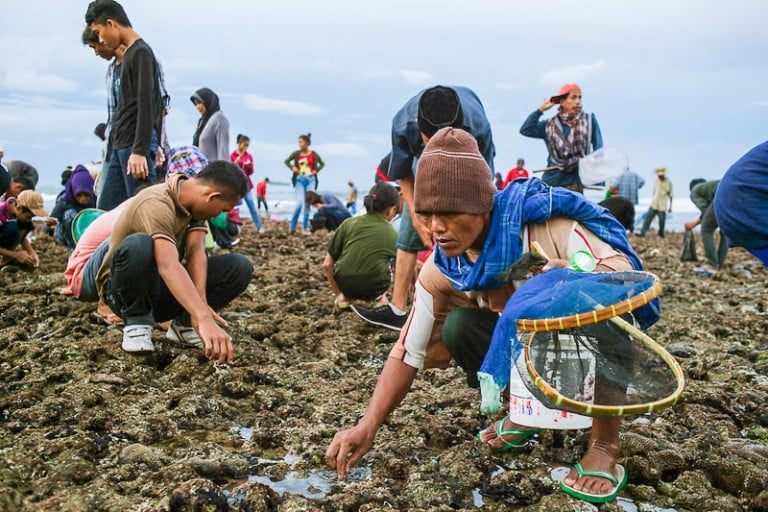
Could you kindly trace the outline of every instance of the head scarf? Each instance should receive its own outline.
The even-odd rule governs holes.
[[[214,93],[210,88],[201,88],[192,95],[190,99],[192,100],[196,100],[204,105],[206,110],[205,113],[198,122],[197,128],[193,137],[193,146],[199,146],[200,136],[206,124],[214,113],[220,110],[219,99],[216,93]]]
[[[570,172],[578,170],[578,160],[589,153],[589,148],[591,135],[590,122],[591,118],[584,112],[569,114],[561,106],[556,115],[547,121],[545,130],[547,146],[551,161],[563,171]],[[565,136],[563,125],[567,124],[570,128],[569,134]]]
[[[95,207],[94,180],[89,171],[84,165],[77,165],[73,171],[72,174],[66,184],[63,197],[63,201],[77,205],[76,196],[80,193],[87,193],[90,197],[89,203],[83,207],[91,208]]]

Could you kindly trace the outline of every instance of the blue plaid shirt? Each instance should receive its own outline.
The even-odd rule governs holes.
[[[635,173],[631,171],[628,171],[618,178],[615,183],[614,186],[618,188],[618,195],[626,198],[632,201],[633,204],[637,205],[639,201],[638,196],[638,190],[644,186],[645,180]]]
[[[415,164],[425,147],[417,121],[419,103],[423,90],[407,102],[405,106],[395,114],[392,123],[392,149],[389,168],[387,173],[388,177],[394,180],[414,175]],[[455,90],[458,95],[463,114],[465,129],[474,136],[478,144],[479,150],[493,173],[494,167],[495,148],[492,137],[491,127],[483,106],[477,95],[469,88],[457,86],[446,86]]]

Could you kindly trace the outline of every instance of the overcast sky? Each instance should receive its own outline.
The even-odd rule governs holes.
[[[747,150],[767,138],[763,123],[768,112],[766,65],[768,2],[679,0],[634,2],[550,0],[546,2],[488,1],[300,1],[284,2],[229,0],[211,2],[128,0],[122,2],[135,29],[153,48],[164,69],[172,100],[167,126],[171,145],[190,144],[198,115],[188,97],[204,85],[216,91],[231,125],[232,150],[236,133],[249,134],[258,176],[287,181],[289,171],[282,164],[300,133],[311,131],[315,148],[326,162],[320,188],[343,189],[348,178],[370,185],[376,164],[389,151],[391,117],[409,98],[423,88],[439,83],[465,85],[478,92],[490,119],[497,148],[496,169],[505,173],[522,156],[531,170],[545,166],[546,150],[543,141],[524,138],[518,130],[525,117],[565,82],[578,82],[583,88],[585,110],[596,113],[606,145],[627,151],[632,169],[650,180],[655,166],[666,165],[679,197],[692,177],[717,178]],[[87,3],[68,0],[3,0],[0,22],[0,141],[8,159],[22,159],[39,167],[42,185],[55,185],[65,165],[89,162],[100,156],[100,143],[92,133],[96,124],[106,119],[104,76],[107,64],[79,42]]]

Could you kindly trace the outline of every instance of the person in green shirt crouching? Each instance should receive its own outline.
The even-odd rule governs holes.
[[[345,220],[335,232],[328,245],[327,252],[323,265],[328,281],[336,297],[335,305],[342,309],[348,308],[351,300],[375,301],[387,304],[386,293],[390,286],[390,262],[396,255],[396,247],[397,233],[389,222],[401,209],[400,193],[397,188],[387,183],[382,182],[373,186],[363,202],[368,214]]]

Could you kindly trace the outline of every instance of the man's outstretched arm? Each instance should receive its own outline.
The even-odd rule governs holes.
[[[339,432],[335,435],[326,453],[326,459],[331,468],[336,470],[339,478],[343,479],[346,473],[359,461],[361,457],[371,449],[376,434],[379,428],[388,415],[399,405],[408,392],[418,370],[398,359],[390,357],[386,361],[365,414],[360,420],[356,426]]]
[[[218,358],[218,363],[233,362],[233,349],[230,336],[218,326],[207,305],[200,295],[188,273],[179,260],[179,255],[176,245],[171,241],[165,238],[158,237],[153,241],[154,255],[159,274],[173,296],[190,315],[192,321],[192,325],[203,341],[205,346],[205,355],[210,359]]]

